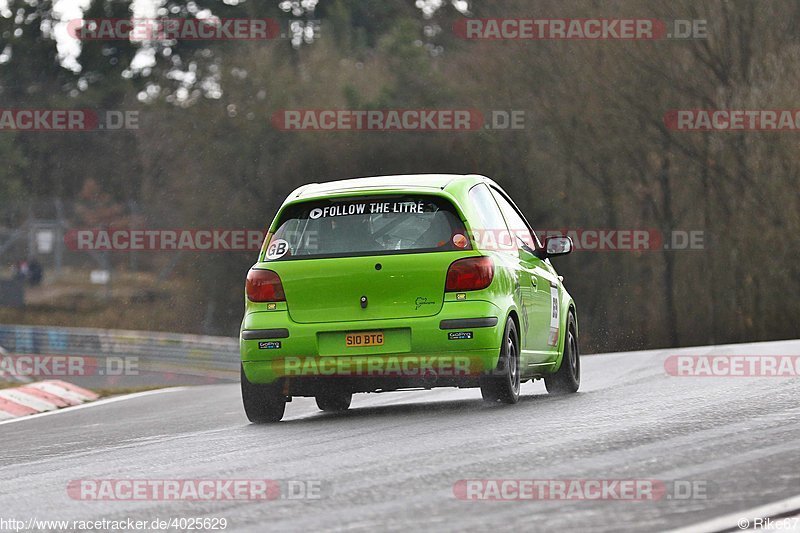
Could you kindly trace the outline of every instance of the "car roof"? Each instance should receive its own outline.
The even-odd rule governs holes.
[[[312,183],[300,187],[289,195],[290,200],[320,197],[334,193],[380,189],[402,190],[403,192],[424,191],[434,189],[445,190],[455,185],[470,185],[483,182],[492,182],[489,178],[479,175],[437,174],[415,174],[413,175],[396,175],[364,177],[319,183]]]

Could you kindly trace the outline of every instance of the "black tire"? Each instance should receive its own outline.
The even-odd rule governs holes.
[[[247,417],[250,421],[257,424],[266,423],[271,423],[280,421],[284,415],[286,403],[286,396],[282,394],[279,383],[275,385],[259,384],[252,383],[247,379],[242,366],[241,371],[241,386],[244,409]]]
[[[500,356],[497,367],[491,374],[482,377],[480,384],[481,393],[484,400],[488,402],[500,402],[510,404],[514,404],[519,401],[520,391],[520,345],[516,325],[510,317],[506,323],[503,339],[500,351]]]
[[[568,315],[567,328],[565,336],[564,351],[561,364],[557,372],[544,376],[545,386],[548,393],[556,395],[576,393],[580,385],[580,359],[578,345],[578,340],[576,322],[573,312],[571,310]]]
[[[320,394],[315,397],[316,403],[320,410],[328,412],[346,411],[350,406],[352,398],[352,392],[332,392]]]

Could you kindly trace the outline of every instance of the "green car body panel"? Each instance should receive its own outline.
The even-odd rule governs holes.
[[[290,371],[296,358],[311,358],[320,363],[345,356],[371,358],[419,356],[434,360],[468,356],[472,372],[491,372],[497,367],[507,319],[515,321],[520,341],[519,366],[522,380],[543,377],[561,368],[569,312],[577,319],[575,304],[549,261],[521,249],[505,250],[481,242],[481,212],[469,194],[476,185],[494,189],[496,194],[504,194],[498,185],[485,176],[423,175],[363,178],[303,186],[291,193],[274,218],[254,268],[276,272],[281,281],[286,301],[254,302],[245,295],[245,312],[240,331],[240,348],[244,376],[254,384],[272,384],[282,379],[302,380]],[[368,201],[399,197],[428,198],[451,205],[464,227],[470,243],[462,250],[345,255],[332,257],[285,260],[270,260],[267,250],[286,212],[309,202],[331,200]],[[445,292],[447,269],[459,258],[489,256],[494,264],[494,276],[487,288],[472,291]],[[347,347],[344,340],[347,333],[379,331],[384,335],[383,345]],[[473,325],[455,329],[472,332],[469,338],[452,339],[444,321]],[[476,386],[475,380],[447,385]],[[481,322],[457,322],[465,319],[495,319]],[[288,394],[310,395],[287,387]]]

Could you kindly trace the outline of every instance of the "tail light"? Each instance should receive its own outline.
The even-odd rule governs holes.
[[[471,257],[454,261],[450,266],[447,273],[445,292],[468,291],[484,289],[490,285],[493,279],[494,273],[494,265],[492,259],[488,257]]]
[[[248,299],[254,302],[270,302],[285,301],[285,293],[280,278],[277,273],[270,270],[258,269],[251,269],[248,273],[246,281],[246,292]]]

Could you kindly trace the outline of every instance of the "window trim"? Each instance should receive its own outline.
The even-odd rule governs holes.
[[[490,185],[489,188],[491,192],[495,192],[508,202],[514,211],[521,219],[532,236],[534,240],[535,247],[534,251],[541,250],[543,247],[537,236],[535,231],[534,231],[524,215],[507,193],[497,186],[495,185]],[[498,208],[506,223],[508,228],[508,222],[501,206],[498,203]],[[513,233],[513,230],[509,227],[509,231]],[[497,203],[496,198],[494,203]]]
[[[500,216],[500,218],[505,226],[505,230],[509,232],[509,235],[513,235],[509,227],[505,217],[502,212],[502,210],[495,199],[491,189],[486,182],[481,182],[470,187],[467,193],[473,208],[477,208],[479,210],[480,206],[476,203],[472,197],[472,191],[482,186],[488,193]],[[514,253],[514,250],[506,250],[505,253]],[[470,229],[472,233],[474,233],[474,229],[470,223]],[[483,218],[478,210],[478,217],[482,219]],[[517,246],[515,241],[515,251]],[[480,249],[480,246],[475,248]],[[480,221],[484,222],[486,221],[482,220]]]

